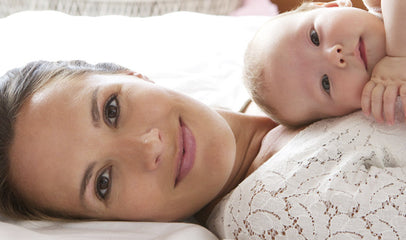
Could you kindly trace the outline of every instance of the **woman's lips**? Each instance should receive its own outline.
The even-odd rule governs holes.
[[[367,58],[366,53],[365,46],[364,42],[362,38],[360,38],[359,48],[360,56],[364,64],[366,70],[368,70],[367,65],[368,61],[367,63]]]
[[[180,118],[180,135],[179,140],[180,152],[180,156],[178,159],[177,168],[177,172],[175,182],[175,186],[188,174],[193,167],[195,159],[196,147],[196,142],[193,134],[190,129],[186,126],[182,120]]]

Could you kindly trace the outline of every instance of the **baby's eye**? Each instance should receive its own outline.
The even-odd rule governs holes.
[[[111,172],[111,167],[107,169],[103,171],[103,173],[98,176],[96,180],[96,193],[99,198],[103,200],[105,199],[110,190],[111,184],[111,180],[110,176]]]
[[[114,94],[108,99],[104,107],[104,117],[106,124],[110,126],[117,127],[117,124],[119,116],[120,111],[119,102],[117,98],[117,95]]]
[[[321,84],[323,89],[326,93],[330,94],[330,81],[328,76],[326,75],[328,74],[324,74],[322,77]]]
[[[316,30],[314,29],[313,28],[310,32],[310,38],[312,42],[315,46],[319,46],[320,44],[320,42],[318,34]]]

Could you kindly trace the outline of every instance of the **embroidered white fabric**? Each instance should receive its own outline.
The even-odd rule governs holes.
[[[375,123],[360,112],[357,112],[345,117],[320,121],[304,129],[281,150],[254,172],[216,206],[207,223],[210,229],[221,238],[232,239],[395,239],[406,239],[406,159],[406,124],[402,123],[391,126]],[[397,122],[404,122],[403,114],[397,114]]]
[[[17,12],[31,10],[51,10],[63,12],[72,15],[85,16],[119,15],[123,16],[142,17],[155,16],[177,11],[191,11],[209,14],[226,15],[237,9],[242,4],[242,0],[224,0],[220,1],[214,0],[0,0],[0,17],[4,17]]]

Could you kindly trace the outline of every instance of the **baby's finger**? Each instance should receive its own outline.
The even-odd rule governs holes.
[[[400,96],[403,107],[403,112],[406,117],[406,85],[401,85],[399,91],[399,96]]]
[[[379,84],[373,89],[372,93],[371,104],[371,111],[373,116],[377,122],[383,122],[382,110],[383,94],[385,89],[383,85]]]
[[[383,97],[383,110],[386,122],[391,125],[395,124],[394,123],[395,105],[395,103],[396,99],[398,91],[398,90],[397,86],[393,85],[390,85],[385,89]]]
[[[372,81],[369,81],[364,87],[363,89],[361,101],[361,106],[363,111],[366,116],[370,115],[371,111],[371,101],[372,91],[376,84]]]

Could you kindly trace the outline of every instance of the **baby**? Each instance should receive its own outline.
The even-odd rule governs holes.
[[[394,108],[396,99],[400,94],[404,107],[406,104],[406,73],[403,69],[406,64],[406,45],[402,44],[406,41],[406,30],[400,26],[406,19],[406,1],[382,0],[382,13],[385,23],[375,15],[363,10],[351,7],[351,1],[336,1],[324,3],[305,3],[297,9],[274,17],[259,30],[248,46],[245,57],[244,81],[254,101],[274,120],[285,125],[295,127],[325,118],[344,115],[362,108],[367,115],[372,113],[373,117],[379,122],[386,120],[391,125],[394,121]]]

